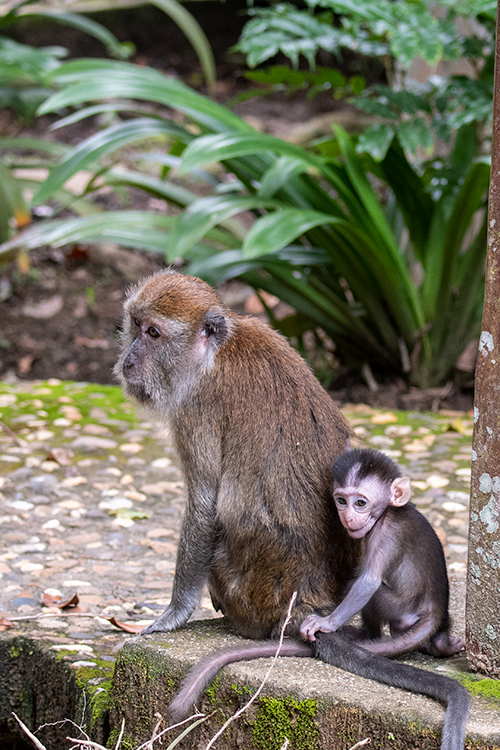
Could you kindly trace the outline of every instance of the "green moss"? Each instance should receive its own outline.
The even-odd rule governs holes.
[[[7,424],[13,419],[24,414],[37,415],[50,422],[63,415],[63,406],[75,406],[81,413],[82,419],[77,422],[81,425],[97,421],[90,416],[91,410],[96,406],[105,410],[110,418],[127,423],[137,423],[133,406],[126,400],[121,389],[115,386],[107,386],[92,384],[83,384],[63,382],[44,382],[32,390],[26,391],[23,385],[15,386],[0,383],[0,394],[6,394],[15,397],[15,402],[1,407],[2,421]],[[61,397],[70,398],[69,402],[60,402]],[[16,430],[20,429],[19,424],[15,424]],[[113,432],[113,424],[109,427]]]
[[[217,693],[220,689],[221,685],[221,679],[218,675],[205,691],[209,699],[211,704],[215,707],[218,701]]]
[[[483,698],[495,706],[500,707],[500,679],[484,678],[476,675],[468,674],[456,674],[452,675],[472,694]]]
[[[171,649],[171,644],[158,641],[157,644],[161,649],[156,658],[153,652],[148,650],[142,645],[134,645],[128,644],[120,650],[118,658],[118,663],[125,668],[129,664],[134,668],[141,668],[146,679],[157,683],[164,678],[169,669],[169,665],[165,663],[163,659],[165,650]]]
[[[19,657],[22,653],[22,649],[18,647],[13,645],[10,649],[9,653],[11,658],[15,658]]]
[[[96,660],[98,662],[95,667],[87,666],[78,668],[75,676],[76,682],[82,692],[82,700],[85,693],[84,704],[89,708],[91,716],[91,731],[104,723],[107,717],[110,708],[112,681],[114,670],[114,665],[108,662]],[[91,684],[90,681],[96,678],[105,678],[97,684]]]
[[[107,741],[106,746],[108,748],[115,748],[120,732],[120,728],[114,728],[111,732]],[[125,733],[121,738],[120,746],[120,750],[134,750],[136,745]]]
[[[242,687],[237,686],[236,684],[232,684],[231,686],[231,690],[240,698],[244,696],[244,695],[247,697],[251,697],[255,691],[253,691],[245,685]]]
[[[258,712],[253,727],[253,737],[254,745],[260,750],[280,750],[286,738],[290,741],[290,749],[303,750],[316,750],[319,746],[319,731],[315,722],[316,710],[316,701],[311,699],[298,702],[294,697],[279,699],[270,697],[260,699]]]

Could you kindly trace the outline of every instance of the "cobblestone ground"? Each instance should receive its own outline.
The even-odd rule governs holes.
[[[28,629],[61,641],[119,634],[107,617],[129,622],[152,621],[170,600],[180,519],[184,503],[184,487],[168,435],[149,423],[137,421],[133,407],[124,401],[119,388],[54,381],[0,386],[0,618],[11,619],[16,630]],[[451,411],[434,414],[379,411],[363,405],[351,405],[342,409],[364,445],[384,450],[400,464],[412,480],[416,506],[428,517],[443,543],[451,576],[464,577],[466,564],[472,423],[470,415]],[[42,604],[59,595],[63,603],[77,593],[78,607],[63,609]],[[195,617],[216,616],[207,593]]]

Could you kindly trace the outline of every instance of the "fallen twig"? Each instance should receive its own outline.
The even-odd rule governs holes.
[[[7,425],[2,422],[0,422],[0,429],[1,429],[7,434],[16,442],[18,446],[22,447],[28,444],[27,443],[26,441],[18,437]]]
[[[365,738],[357,743],[348,750],[356,750],[361,747],[363,746],[371,743],[371,738]]]
[[[239,709],[235,714],[230,717],[209,742],[205,750],[209,750],[215,742],[232,722],[240,716],[243,712],[247,710],[260,694],[274,667],[282,647],[285,630],[291,618],[291,611],[297,595],[296,590],[292,596],[289,605],[287,615],[282,627],[279,641],[276,652],[272,660],[271,664],[264,677],[259,687],[246,704]]]
[[[20,726],[23,732],[31,739],[37,750],[46,750],[45,746],[41,743],[38,739],[26,726],[13,711],[12,714]]]

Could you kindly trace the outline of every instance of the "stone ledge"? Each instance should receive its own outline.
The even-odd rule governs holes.
[[[173,633],[131,638],[119,651],[113,676],[111,681],[112,654],[106,655],[106,642],[92,642],[94,655],[53,649],[50,643],[3,633],[0,639],[0,746],[7,749],[23,747],[15,744],[11,711],[15,711],[31,730],[44,723],[70,719],[78,725],[84,720],[90,737],[111,747],[124,717],[126,748],[134,748],[151,737],[156,712],[163,716],[183,674],[200,656],[239,641],[223,619],[195,622]],[[283,658],[278,661],[259,699],[217,742],[217,749],[240,748],[262,750],[279,750],[288,735],[291,750],[347,749],[360,740],[370,736],[371,746],[389,750],[438,750],[444,709],[434,701],[357,677],[315,660]],[[228,716],[245,703],[260,683],[269,665],[269,660],[256,660],[227,666],[205,694],[201,709],[212,715],[179,744],[180,748],[203,748]],[[475,696],[468,726],[467,748],[491,750],[500,748],[500,709]],[[63,727],[47,728],[38,736],[52,750],[67,750],[66,736],[77,730],[67,724]],[[443,662],[419,655],[406,660],[421,667],[444,670],[451,675],[463,668],[465,659],[459,657]],[[167,736],[170,742],[180,729]]]

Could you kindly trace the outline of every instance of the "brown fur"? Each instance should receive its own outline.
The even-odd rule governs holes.
[[[256,319],[240,317],[223,305],[214,291],[201,280],[168,271],[150,278],[130,294],[124,318],[123,352],[116,369],[126,392],[170,424],[188,488],[188,502],[180,541],[172,604],[147,632],[172,629],[189,617],[206,579],[214,601],[242,635],[254,638],[269,637],[278,631],[294,589],[298,594],[289,632],[297,633],[301,622],[311,611],[329,611],[342,594],[356,563],[358,544],[346,538],[330,500],[332,460],[343,452],[350,433],[347,423],[297,352],[280,335]],[[156,326],[162,335],[152,340],[145,332],[150,325]]]

